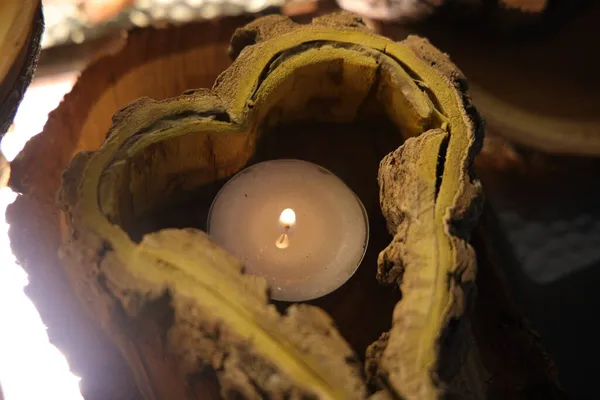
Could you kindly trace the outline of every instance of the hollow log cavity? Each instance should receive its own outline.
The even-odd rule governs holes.
[[[147,399],[201,398],[197,381],[213,373],[218,380],[221,395],[227,398],[362,399],[369,397],[421,399],[438,398],[448,393],[448,383],[457,375],[468,350],[465,312],[472,300],[476,263],[468,241],[480,209],[481,189],[473,174],[473,159],[481,147],[481,123],[466,94],[466,80],[444,55],[419,36],[396,42],[371,33],[357,16],[341,13],[318,18],[303,26],[280,16],[263,17],[236,31],[229,51],[236,60],[218,77],[212,89],[191,90],[178,97],[158,102],[144,97],[117,112],[105,142],[97,151],[78,153],[64,173],[59,199],[69,230],[61,248],[61,257],[83,302],[103,325],[127,359],[142,393]],[[292,305],[282,314],[269,301],[264,280],[244,274],[240,262],[215,245],[200,229],[167,228],[135,234],[137,222],[156,209],[167,208],[176,199],[230,177],[260,154],[263,137],[277,134],[276,127],[306,124],[348,124],[383,121],[388,120],[400,146],[383,157],[379,167],[379,206],[393,241],[379,255],[377,278],[380,282],[399,286],[402,296],[389,317],[391,329],[368,350],[368,383],[359,358],[335,326],[334,320],[321,309],[307,304]],[[335,142],[326,151],[337,152]]]

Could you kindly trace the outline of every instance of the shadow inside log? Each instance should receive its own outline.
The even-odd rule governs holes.
[[[394,306],[401,296],[398,288],[381,286],[376,279],[378,253],[389,244],[391,237],[387,231],[385,220],[379,208],[379,191],[377,179],[379,163],[384,156],[401,145],[402,139],[396,128],[387,120],[383,118],[374,122],[354,122],[350,124],[310,123],[279,126],[267,129],[257,143],[256,151],[247,165],[274,159],[302,159],[323,166],[338,176],[356,193],[363,203],[369,217],[370,240],[366,254],[357,272],[341,288],[321,298],[308,302],[325,310],[334,320],[342,334],[363,361],[367,346],[377,339],[381,333],[389,330]],[[150,214],[138,219],[129,233],[134,240],[139,241],[144,234],[166,228],[186,228],[191,227],[205,230],[208,213],[212,201],[226,180],[220,180],[179,196],[168,205],[155,210]],[[283,312],[292,303],[276,302],[278,309]]]

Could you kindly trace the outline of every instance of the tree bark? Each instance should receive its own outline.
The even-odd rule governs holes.
[[[399,44],[371,34],[355,16],[345,14],[317,19],[312,26],[300,26],[274,15],[237,30],[229,53],[239,58],[217,78],[214,89],[185,90],[209,86],[230,63],[226,56],[227,40],[241,19],[228,19],[163,30],[135,31],[120,52],[102,58],[88,68],[45,127],[14,162],[11,186],[24,194],[8,209],[13,250],[31,277],[29,292],[49,328],[51,340],[66,354],[75,373],[83,377],[82,387],[86,398],[194,399],[220,394],[226,398],[298,396],[325,398],[365,398],[367,394],[356,351],[345,339],[353,335],[333,326],[354,326],[332,318],[315,306],[292,306],[283,316],[268,304],[264,282],[241,274],[239,262],[213,245],[195,226],[161,226],[136,239],[131,230],[144,215],[168,204],[174,194],[172,182],[204,191],[241,168],[252,156],[267,157],[291,146],[282,121],[297,125],[299,117],[326,134],[322,119],[347,130],[346,137],[329,146],[354,162],[357,171],[373,160],[348,157],[366,153],[367,145],[380,151],[394,142],[376,134],[388,128],[372,121],[388,120],[392,133],[405,143],[386,158],[379,171],[382,213],[371,217],[395,237],[380,257],[379,279],[400,289],[404,298],[387,297],[395,311],[387,317],[389,332],[372,350],[367,360],[376,397],[438,398],[454,391],[476,399],[502,389],[519,397],[523,380],[501,365],[513,365],[502,349],[488,345],[490,335],[505,341],[493,319],[500,311],[487,305],[497,277],[482,281],[480,300],[474,298],[476,257],[468,241],[481,209],[481,189],[472,167],[482,141],[480,120],[467,95],[464,76],[427,41],[413,37]],[[555,382],[537,371],[546,365],[535,361],[526,387],[542,385],[544,393],[556,393]],[[529,336],[519,334],[505,345],[520,355],[530,342]],[[271,126],[262,133],[276,142],[257,142],[257,129],[267,121]],[[382,308],[375,293],[364,301],[376,314]],[[310,107],[313,90],[326,97],[319,107]],[[356,121],[370,121],[372,137],[364,142],[365,132]],[[127,103],[145,95],[164,100],[141,99],[113,114]],[[355,318],[358,308],[337,315],[347,319]],[[345,140],[360,145],[343,154]],[[287,96],[286,85],[295,82],[295,96]],[[183,126],[195,135],[172,135]],[[59,189],[62,214],[56,207],[55,194]],[[537,347],[526,354],[536,359],[541,353]],[[363,278],[376,282],[374,270]],[[355,300],[367,292],[349,292]],[[252,102],[243,96],[255,89]]]

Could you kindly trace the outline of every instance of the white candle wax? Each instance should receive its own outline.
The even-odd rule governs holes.
[[[317,298],[336,290],[350,278],[358,267],[364,255],[368,241],[368,219],[361,201],[342,181],[329,171],[317,165],[302,160],[275,160],[256,164],[240,172],[225,184],[213,202],[208,219],[208,230],[214,241],[240,259],[247,273],[264,277],[268,282],[273,300],[299,301]]]

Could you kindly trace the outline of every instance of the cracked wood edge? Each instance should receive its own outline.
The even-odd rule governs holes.
[[[419,172],[434,180],[433,199],[429,198],[432,215],[428,225],[439,256],[425,266],[437,276],[431,289],[434,293],[421,336],[408,329],[398,337],[393,327],[382,361],[381,371],[388,376],[393,390],[409,398],[423,395],[427,398],[439,397],[445,389],[437,380],[441,351],[447,348],[437,347],[442,334],[459,343],[464,342],[460,334],[446,333],[454,318],[460,321],[468,301],[468,287],[474,273],[473,252],[465,240],[478,213],[479,184],[471,175],[472,159],[481,146],[477,117],[466,100],[464,80],[447,58],[436,51],[424,40],[412,37],[404,43],[397,43],[366,33],[354,17],[340,21],[329,17],[315,20],[314,31],[299,29],[294,35],[271,40],[273,54],[299,39],[337,40],[336,31],[327,28],[329,22],[335,29],[348,28],[343,41],[356,42],[376,49],[408,66],[416,82],[434,96],[448,122],[443,124],[444,129],[427,132],[420,141],[425,145]],[[192,259],[200,257],[206,264],[229,265],[231,284],[238,288],[247,287],[234,260],[211,260],[218,252],[205,242],[199,253],[177,255],[164,246],[153,245],[168,236],[168,243],[192,243],[203,240],[200,231],[165,231],[150,235],[138,246],[133,245],[122,230],[106,221],[95,200],[102,169],[122,142],[117,127],[133,123],[127,119],[142,111],[147,102],[141,101],[123,111],[114,120],[114,130],[100,153],[80,153],[65,175],[66,190],[63,194],[63,206],[69,216],[74,240],[63,249],[63,258],[75,274],[81,274],[80,265],[87,265],[88,271],[95,271],[82,279],[98,293],[114,293],[129,317],[138,317],[141,305],[155,302],[166,296],[176,296],[169,302],[182,316],[189,312],[190,285],[199,278],[194,276]],[[341,392],[362,398],[361,381],[347,378],[356,373],[318,367],[319,372],[303,383],[312,381],[311,390],[323,398],[344,398]],[[224,90],[216,90],[234,122],[243,124],[251,114],[247,108],[247,94],[252,92],[254,79],[247,79],[250,85],[221,86]],[[265,309],[266,299],[259,286],[257,293],[246,292],[257,301],[246,306],[267,325],[260,327],[277,337],[281,332],[270,327],[269,319],[279,320],[279,316],[269,316]],[[416,351],[403,356],[404,361],[393,356],[395,346],[402,347],[403,338],[416,341]],[[347,375],[338,392],[321,379],[338,374]],[[217,88],[231,74],[243,72],[242,64],[238,62],[217,80]],[[398,372],[399,364],[408,360],[415,362],[407,377]],[[294,369],[292,361],[287,367],[287,373],[302,381],[302,369]],[[284,379],[273,390],[277,393],[284,393],[293,386]],[[149,397],[154,391],[143,376],[137,377]],[[115,314],[114,299],[106,304],[107,321]],[[202,321],[210,321],[210,314],[204,309],[194,328]],[[237,389],[256,394],[256,388],[249,384]],[[211,298],[211,285],[204,286],[204,301]],[[241,370],[224,369],[222,376],[227,390],[227,374]],[[253,54],[243,48],[239,58],[252,58]],[[327,354],[328,350],[315,345],[310,350]],[[442,368],[443,373],[452,376],[457,368]],[[401,300],[398,308],[410,309],[411,304]],[[222,307],[223,303],[215,300],[214,293],[210,304]],[[229,322],[234,326],[242,322],[236,321],[234,314]],[[161,282],[165,276],[171,276],[175,281]],[[345,343],[332,338],[333,342],[344,348]],[[229,342],[234,349],[239,339]],[[251,378],[252,371],[245,371],[245,377]],[[195,346],[196,351],[207,350],[202,346]],[[253,70],[250,76],[261,72],[259,68]],[[84,192],[88,200],[77,198]],[[244,369],[244,363],[238,363],[236,367]],[[134,264],[139,268],[123,268]],[[264,388],[269,381],[260,381]],[[344,365],[331,360],[332,365]],[[238,349],[236,354],[246,354]],[[144,294],[140,300],[140,288]]]

